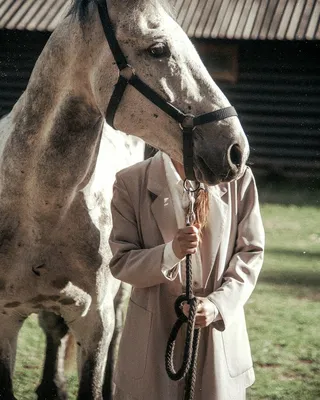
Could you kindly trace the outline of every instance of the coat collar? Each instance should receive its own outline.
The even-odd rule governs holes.
[[[161,151],[158,151],[153,157],[151,161],[149,172],[148,181],[147,187],[150,192],[156,196],[158,196],[164,189],[168,189],[168,185],[167,183],[164,164]],[[228,191],[228,183],[218,185],[209,187],[209,193],[213,196],[220,198]]]
[[[165,243],[169,242],[173,239],[178,228],[169,188],[167,182],[164,164],[161,152],[159,152],[152,158],[149,171],[147,187],[153,201],[151,205],[151,210],[153,214]]]
[[[221,198],[227,193],[228,189],[228,185],[227,183],[223,183],[218,185],[212,186],[211,185],[208,189],[209,193],[213,196],[217,198]]]
[[[148,178],[147,189],[156,196],[159,196],[164,189],[168,187],[167,183],[166,178],[165,170],[161,152],[159,150],[152,158],[150,164]]]

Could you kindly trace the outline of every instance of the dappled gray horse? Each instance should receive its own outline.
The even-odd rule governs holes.
[[[109,208],[114,172],[124,164],[115,162],[123,156],[117,152],[117,137],[112,130],[103,130],[104,115],[122,67],[116,63],[102,26],[103,14],[107,11],[105,0],[76,0],[70,14],[60,24],[52,35],[37,62],[27,88],[9,115],[0,121],[0,392],[0,399],[13,400],[12,379],[18,332],[25,318],[32,313],[46,310],[41,323],[46,332],[48,344],[55,353],[66,330],[60,323],[62,317],[75,336],[78,346],[79,389],[78,400],[101,399],[106,360],[115,325],[114,300],[120,284],[111,277],[108,267],[109,254],[108,239],[111,224]],[[208,113],[231,106],[226,98],[211,79],[186,35],[172,18],[171,11],[164,0],[107,0],[111,21],[105,21],[105,25],[112,25],[125,60],[134,67],[137,75],[163,99],[162,105],[167,101],[171,106],[160,108],[131,85],[126,88],[123,96],[114,109],[114,124],[117,129],[142,138],[151,145],[164,151],[182,163],[182,136],[180,126],[185,124],[176,115]],[[243,170],[248,154],[248,145],[237,117],[232,114],[219,121],[204,120],[193,130],[193,170],[198,180],[211,184],[237,177]],[[49,359],[45,376],[38,390],[38,397],[42,399],[65,398],[54,375],[55,361]],[[104,394],[105,399],[112,397],[109,384]]]

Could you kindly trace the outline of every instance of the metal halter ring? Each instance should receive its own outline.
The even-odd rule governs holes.
[[[129,82],[131,78],[135,75],[135,70],[131,65],[127,64],[127,65],[118,70],[119,76],[119,77],[121,76],[127,80]]]
[[[192,187],[190,183],[189,183],[189,187],[187,187],[187,182],[190,182],[188,179],[185,179],[183,183],[183,186],[184,190],[190,193],[194,193],[194,192],[198,191],[201,185],[199,181],[195,181],[196,183],[196,188],[194,189],[192,189]]]
[[[194,121],[195,116],[192,114],[186,114],[184,117],[184,118],[180,124],[179,124],[181,129],[184,130],[193,130],[195,128]]]

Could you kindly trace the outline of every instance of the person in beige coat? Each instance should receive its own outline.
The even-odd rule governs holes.
[[[193,253],[194,294],[203,300],[197,314],[196,324],[202,327],[197,369],[197,376],[195,400],[245,400],[246,388],[254,383],[254,373],[244,313],[244,306],[253,291],[263,262],[264,244],[264,231],[260,214],[257,190],[252,172],[248,166],[240,179],[207,188],[209,207],[206,226],[202,229],[200,241],[198,226],[186,228],[182,212],[184,206],[183,181],[176,171],[182,169],[167,156],[159,151],[154,157],[123,170],[117,174],[111,206],[112,210],[113,226],[109,241],[113,255],[110,265],[111,272],[116,278],[133,285],[124,329],[119,347],[118,359],[115,374],[115,400],[179,400],[183,398],[184,382],[170,381],[165,369],[165,350],[170,331],[177,317],[174,311],[174,301],[183,292],[185,282],[183,258],[187,252]],[[177,339],[176,350],[176,366],[180,367],[184,336],[182,331]],[[190,234],[189,246],[184,246]]]

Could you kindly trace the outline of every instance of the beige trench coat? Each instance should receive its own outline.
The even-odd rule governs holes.
[[[110,244],[113,254],[110,266],[112,274],[117,278],[133,286],[125,326],[120,344],[115,376],[117,391],[116,399],[159,400],[180,400],[183,396],[184,382],[173,382],[166,375],[164,357],[168,337],[175,320],[174,301],[181,293],[182,287],[176,270],[169,277],[160,272],[165,243],[172,240],[177,230],[176,220],[167,183],[162,157],[159,153],[152,158],[121,171],[117,174],[112,203],[113,228],[110,238]],[[247,168],[242,177],[236,181],[211,187],[209,192],[214,201],[210,211],[210,222],[203,235],[201,248],[203,283],[196,294],[209,297],[219,310],[223,319],[202,330],[198,366],[196,400],[241,400],[245,398],[245,389],[254,382],[254,373],[243,308],[255,286],[263,261],[264,231],[261,219],[256,188],[251,170]],[[182,354],[182,333],[177,342],[177,354]]]

